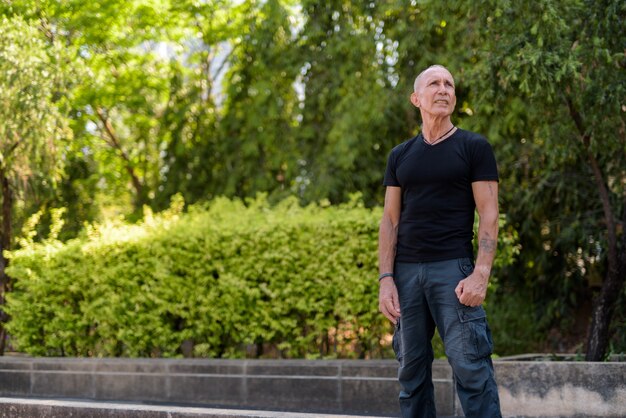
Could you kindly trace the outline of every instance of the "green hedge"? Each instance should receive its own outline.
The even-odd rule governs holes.
[[[10,254],[11,262],[8,272],[15,280],[14,290],[7,296],[7,310],[12,319],[7,325],[15,349],[34,355],[59,356],[156,356],[240,357],[253,356],[300,358],[369,358],[392,357],[390,342],[392,326],[377,310],[377,236],[381,210],[364,208],[357,200],[342,206],[316,205],[301,208],[293,198],[271,207],[264,197],[246,201],[218,199],[205,208],[193,207],[182,215],[182,202],[176,201],[170,210],[157,215],[147,214],[142,225],[108,224],[88,227],[84,237],[63,244],[57,241],[32,244]],[[436,352],[441,356],[441,344],[437,341]],[[501,251],[501,257],[508,257],[507,251]]]
[[[377,227],[381,211],[363,208],[357,202],[337,207],[310,206],[302,208],[291,198],[272,208],[263,197],[246,202],[218,199],[205,208],[191,208],[188,214],[180,215],[180,205],[160,215],[148,215],[142,225],[106,225],[90,228],[86,237],[63,244],[56,242],[29,246],[12,254],[9,274],[16,279],[14,290],[8,297],[7,311],[12,318],[7,327],[17,350],[35,355],[104,356],[180,356],[239,357],[254,355],[289,357],[380,357],[389,355],[389,346],[380,338],[390,333],[390,326],[377,311],[376,251]]]

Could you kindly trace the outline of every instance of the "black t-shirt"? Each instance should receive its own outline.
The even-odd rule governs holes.
[[[445,260],[464,257],[473,257],[473,248],[472,244],[475,203],[471,183],[477,181],[498,181],[497,166],[492,148],[485,138],[473,132],[458,129],[455,133],[444,141],[434,145],[426,145],[421,134],[395,147],[389,156],[383,185],[401,187],[402,191],[402,202],[396,252],[396,262],[425,262]]]

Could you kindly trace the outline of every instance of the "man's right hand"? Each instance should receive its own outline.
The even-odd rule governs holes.
[[[386,277],[380,280],[379,291],[379,309],[392,323],[397,324],[398,319],[400,316],[400,309],[398,293],[392,277]]]

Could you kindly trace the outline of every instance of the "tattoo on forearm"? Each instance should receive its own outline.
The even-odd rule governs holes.
[[[479,249],[487,253],[491,253],[495,252],[497,244],[495,240],[491,239],[483,239],[485,238],[479,240]]]

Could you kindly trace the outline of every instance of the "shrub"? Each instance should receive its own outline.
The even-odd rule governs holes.
[[[218,199],[205,208],[192,208],[185,216],[175,209],[156,216],[148,213],[141,225],[102,225],[89,228],[85,237],[62,244],[56,241],[32,245],[11,254],[11,266],[8,271],[17,281],[8,299],[7,311],[12,316],[8,328],[17,349],[35,355],[108,356],[177,356],[192,348],[188,355],[218,357],[242,357],[248,354],[287,357],[378,357],[389,355],[388,344],[381,344],[381,337],[390,333],[390,326],[377,311],[376,257],[378,209],[366,209],[356,202],[335,207],[320,205],[300,207],[293,198],[271,208],[263,197],[247,201]]]
[[[357,198],[348,204],[333,206],[321,204],[300,207],[295,199],[287,199],[272,208],[263,196],[248,201],[217,199],[205,207],[192,207],[182,215],[182,202],[176,201],[170,210],[157,215],[148,212],[141,224],[110,223],[88,227],[83,237],[66,243],[51,240],[41,244],[31,244],[11,254],[10,275],[15,278],[15,287],[7,297],[7,310],[12,319],[7,326],[16,349],[34,355],[59,356],[149,356],[162,357],[187,356],[231,358],[253,356],[299,358],[370,358],[393,357],[390,346],[391,324],[378,312],[377,253],[378,224],[382,210],[364,208]],[[437,356],[443,355],[440,342],[436,344]]]

